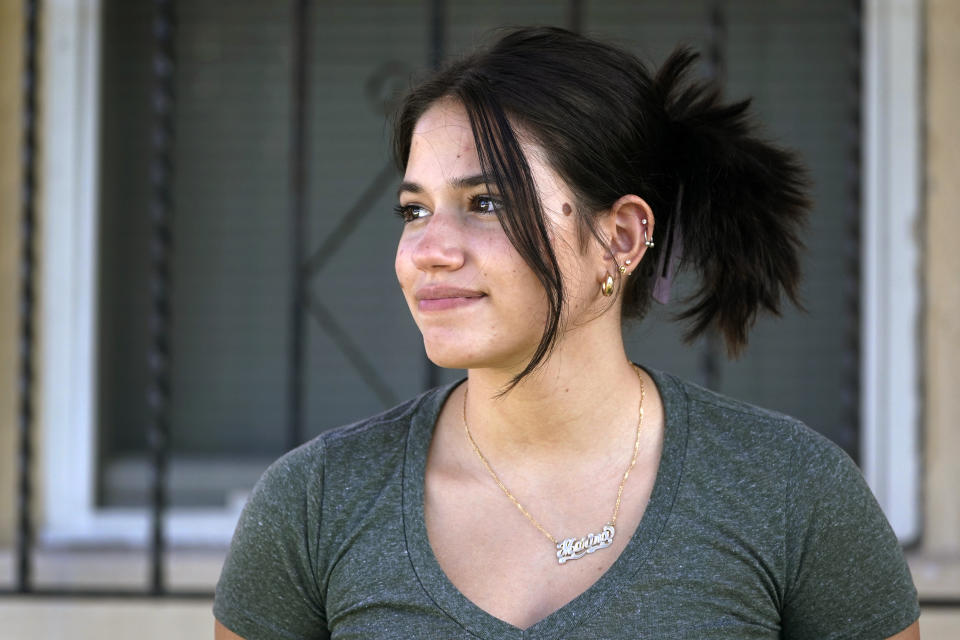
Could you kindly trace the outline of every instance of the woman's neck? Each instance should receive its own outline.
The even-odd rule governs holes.
[[[539,460],[551,464],[609,454],[611,439],[622,440],[636,429],[640,396],[640,384],[637,373],[626,357],[621,343],[610,345],[585,345],[585,349],[560,345],[541,366],[504,395],[497,396],[513,375],[502,371],[483,369],[470,370],[467,386],[466,415],[471,432],[484,450],[501,459],[531,464]],[[647,399],[651,398],[652,385],[645,374]]]

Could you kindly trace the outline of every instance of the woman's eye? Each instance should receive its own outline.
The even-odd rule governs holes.
[[[394,208],[394,213],[402,219],[405,223],[410,222],[416,219],[425,217],[430,214],[427,209],[418,205],[396,205]]]
[[[501,209],[503,205],[502,201],[491,196],[481,195],[472,197],[472,208],[483,213],[490,214],[496,214]]]

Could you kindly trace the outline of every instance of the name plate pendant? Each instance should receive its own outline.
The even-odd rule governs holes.
[[[562,565],[569,560],[579,559],[598,550],[611,546],[615,535],[615,527],[607,523],[599,533],[589,533],[585,536],[580,538],[568,538],[556,543],[558,563]]]

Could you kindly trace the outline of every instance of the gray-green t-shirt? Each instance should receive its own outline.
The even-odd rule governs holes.
[[[464,597],[444,575],[428,543],[423,510],[425,459],[438,412],[455,384],[436,389],[371,419],[326,433],[284,456],[267,470],[253,491],[241,517],[216,592],[214,614],[224,625],[248,640],[327,638],[537,638],[550,639],[703,638],[876,639],[889,637],[910,625],[919,615],[916,592],[898,542],[855,465],[837,446],[793,419],[720,396],[665,374],[650,371],[662,396],[666,418],[663,453],[651,498],[636,532],[614,565],[590,588],[562,608],[524,631],[488,614]]]

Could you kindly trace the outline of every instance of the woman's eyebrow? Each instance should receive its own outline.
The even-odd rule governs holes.
[[[460,190],[488,184],[494,184],[490,177],[484,174],[475,174],[475,175],[453,178],[448,181],[448,185],[453,189]],[[419,183],[405,181],[400,184],[397,194],[398,199],[403,192],[407,192],[415,194],[423,193],[425,190]]]

